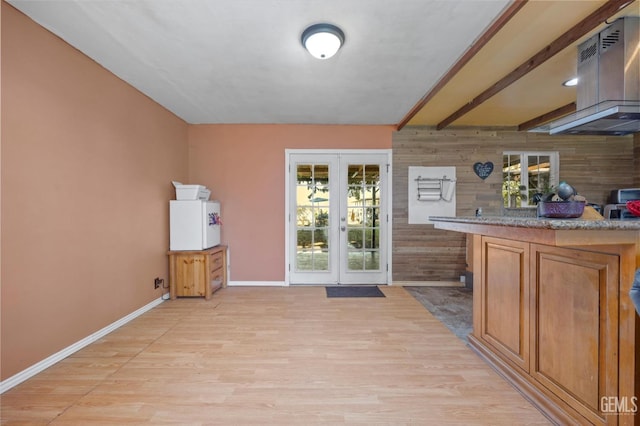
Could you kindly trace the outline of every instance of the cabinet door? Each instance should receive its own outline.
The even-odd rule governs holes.
[[[488,237],[482,237],[481,306],[481,316],[480,337],[509,363],[527,372],[529,371],[529,296],[529,243]]]
[[[205,255],[201,254],[178,254],[176,260],[176,296],[180,297],[187,296],[205,296]]]
[[[619,257],[614,255],[532,244],[532,292],[537,306],[532,322],[532,374],[535,379],[564,400],[593,423],[602,423],[606,417],[599,412],[601,397],[617,396],[617,366]]]

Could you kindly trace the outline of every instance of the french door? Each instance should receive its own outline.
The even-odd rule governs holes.
[[[391,223],[389,217],[390,195],[388,190],[390,161],[390,151],[368,151],[308,152],[293,150],[287,152],[288,173],[287,184],[287,282],[292,284],[386,284],[389,280],[389,247]]]

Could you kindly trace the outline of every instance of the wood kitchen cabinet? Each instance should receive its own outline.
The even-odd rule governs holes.
[[[640,268],[640,224],[619,221],[557,220],[494,217],[476,218],[432,218],[437,228],[470,234],[474,277],[473,300],[473,332],[468,338],[469,346],[535,405],[555,424],[640,425],[640,319],[629,296],[629,292],[636,269]]]
[[[618,395],[618,309],[619,257],[613,254],[532,244],[531,296],[534,302],[531,312],[531,356],[530,373],[534,380],[562,400],[592,424],[616,422],[615,418],[608,419],[601,411],[601,399]]]
[[[592,424],[605,423],[605,416],[600,411],[601,398],[618,394],[617,368],[619,256],[613,254],[557,247],[499,238],[483,236],[481,242],[480,316],[481,320],[476,340],[472,339],[472,346],[479,344],[492,352],[492,356],[533,385],[544,397],[563,401],[566,410],[573,411]]]
[[[170,275],[169,279],[171,300],[180,297],[204,297],[209,300],[213,292],[222,287],[226,287],[227,283],[226,270],[226,256],[227,246],[220,245],[210,249],[199,251],[172,251],[168,252]]]
[[[479,336],[485,343],[504,356],[505,360],[516,367],[529,372],[529,336],[530,324],[529,301],[530,294],[529,287],[529,244],[517,241],[487,237],[482,237],[483,248],[481,256],[483,266],[480,276],[480,285],[482,286],[481,317]]]

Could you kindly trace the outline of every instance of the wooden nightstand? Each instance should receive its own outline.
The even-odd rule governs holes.
[[[219,245],[210,249],[200,251],[196,250],[184,251],[169,251],[169,270],[170,298],[183,297],[204,297],[208,300],[217,289],[227,286],[226,263],[227,245]]]

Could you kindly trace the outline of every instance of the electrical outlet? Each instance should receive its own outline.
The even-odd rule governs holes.
[[[156,289],[160,287],[162,285],[163,281],[163,280],[159,278],[155,278],[154,281],[154,289]]]

